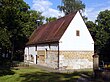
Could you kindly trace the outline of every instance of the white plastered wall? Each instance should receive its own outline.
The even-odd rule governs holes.
[[[35,46],[28,46],[28,47],[25,47],[24,54],[27,55],[27,59],[26,60],[29,61],[30,59],[29,59],[30,58],[29,55],[33,55],[34,58],[34,62],[33,63],[36,64],[37,61],[36,61],[36,55],[37,55],[36,47]],[[58,45],[57,44],[50,44],[50,45],[49,44],[42,44],[37,46],[37,50],[46,50],[47,49],[47,50],[58,50]],[[31,63],[32,63],[32,62]]]
[[[35,46],[31,46],[29,47],[25,47],[25,55],[27,55],[27,60],[31,60],[29,59],[29,55],[33,55],[34,59],[34,62],[32,63],[36,64],[36,54],[37,56],[36,47]]]
[[[67,50],[82,51],[94,51],[94,42],[85,24],[79,12],[77,12],[77,13],[71,22],[69,26],[63,35],[60,40],[60,45],[59,43],[60,50]],[[76,30],[79,30],[80,32],[80,36],[76,36]]]
[[[49,44],[51,45],[47,44],[42,44],[37,46],[37,50],[47,50],[45,49],[50,50],[58,50],[58,44],[54,43],[56,44]]]

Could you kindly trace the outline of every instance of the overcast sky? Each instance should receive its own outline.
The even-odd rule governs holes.
[[[61,5],[61,0],[24,0],[28,5],[29,3],[29,7],[30,6],[32,10],[34,10],[42,12],[42,16],[43,15],[47,17],[57,17],[65,15],[64,14],[60,12],[57,8],[58,5]],[[107,9],[110,10],[110,0],[82,0],[82,1],[85,5],[86,6],[84,14],[89,18],[87,19],[94,21],[95,20],[97,16],[100,11],[103,11]]]

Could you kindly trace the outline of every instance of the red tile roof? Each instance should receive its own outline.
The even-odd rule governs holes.
[[[71,13],[63,17],[58,19],[55,21],[53,21],[49,23],[45,24],[41,26],[37,29],[36,28],[30,37],[28,42],[27,45],[34,45],[43,43],[58,42],[64,33],[70,23],[74,17],[76,13],[75,11],[75,13]]]

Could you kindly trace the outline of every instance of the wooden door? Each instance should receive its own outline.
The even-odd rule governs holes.
[[[45,50],[41,50],[37,52],[38,54],[37,59],[39,62],[39,64],[45,64]]]

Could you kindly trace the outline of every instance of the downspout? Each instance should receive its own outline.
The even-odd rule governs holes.
[[[58,70],[59,68],[59,62],[60,64],[59,59],[59,41],[58,44]]]

